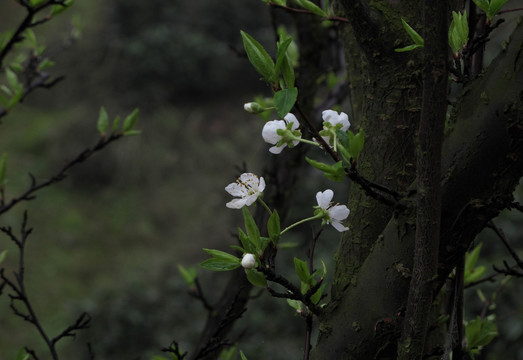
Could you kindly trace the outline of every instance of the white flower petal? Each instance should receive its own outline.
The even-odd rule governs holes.
[[[316,194],[316,198],[319,206],[324,209],[328,208],[333,197],[333,191],[329,189],[328,189],[323,192],[319,192]]]
[[[263,192],[265,188],[266,184],[265,185],[265,181],[263,177],[260,177],[259,180],[258,190],[259,192]]]
[[[291,129],[294,130],[298,129],[299,125],[299,122],[293,113],[289,113],[288,114],[284,116],[284,120],[288,123],[286,124],[291,124],[292,122]]]
[[[268,121],[264,126],[262,130],[262,136],[265,142],[275,145],[274,144],[281,140],[281,136],[277,134],[277,130],[280,129],[285,129],[286,127],[285,122],[282,120],[271,120],[273,121]]]
[[[331,224],[337,231],[341,232],[349,230],[349,228],[344,226],[344,225],[339,222],[332,222]]]
[[[278,154],[282,152],[281,151],[286,147],[286,144],[282,144],[284,145],[278,146],[280,147],[274,146],[269,149],[269,153],[270,152],[274,154]]]
[[[344,220],[349,216],[350,212],[350,210],[344,205],[337,205],[328,209],[328,210],[329,215],[333,221],[340,221]]]
[[[240,197],[246,195],[246,191],[245,187],[241,184],[235,182],[228,185],[225,189],[230,195]]]
[[[246,202],[244,198],[238,198],[232,200],[226,204],[226,207],[233,209],[238,209],[242,208],[245,204]]]

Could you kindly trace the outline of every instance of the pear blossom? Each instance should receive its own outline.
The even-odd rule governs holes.
[[[236,182],[229,184],[225,189],[230,195],[237,197],[226,204],[227,208],[240,209],[245,205],[249,206],[257,200],[265,188],[265,182],[263,177],[257,178],[259,177],[252,173],[243,173]]]
[[[287,146],[292,147],[296,146],[300,141],[296,139],[301,137],[301,133],[299,129],[299,123],[296,117],[292,113],[288,113],[283,120],[277,120],[269,121],[263,126],[262,135],[264,141],[275,146],[271,147],[269,151],[274,154],[278,154]]]
[[[322,112],[322,117],[324,121],[323,126],[324,124],[323,130],[319,133],[326,136],[322,136],[326,143],[333,145],[333,134],[330,129],[340,130],[345,132],[349,129],[350,125],[349,119],[347,114],[343,112],[339,113],[335,111],[331,110],[326,110]]]
[[[244,254],[242,259],[241,262],[242,267],[246,269],[252,269],[254,268],[256,263],[256,259],[254,255],[249,253],[245,253],[247,254]]]
[[[316,194],[316,198],[318,203],[319,208],[323,209],[325,214],[323,218],[324,223],[332,225],[337,231],[342,232],[350,229],[344,226],[341,222],[346,219],[349,215],[350,211],[345,205],[334,205],[331,203],[334,193],[330,188],[322,192],[321,191]]]

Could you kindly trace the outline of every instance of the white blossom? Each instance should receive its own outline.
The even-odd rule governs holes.
[[[254,268],[256,263],[256,259],[254,255],[249,253],[245,253],[247,254],[244,254],[242,259],[241,262],[242,267],[246,269],[252,269]]]
[[[343,112],[339,113],[335,111],[331,110],[326,110],[322,112],[322,117],[324,121],[323,126],[324,124],[323,130],[319,132],[328,136],[321,136],[327,144],[333,145],[333,134],[329,131],[331,128],[338,129],[345,132],[349,129],[350,125],[349,119],[347,114]]]
[[[294,147],[300,142],[292,137],[301,137],[301,133],[298,129],[299,127],[299,123],[296,117],[291,113],[288,114],[284,116],[284,120],[277,120],[269,121],[263,126],[262,135],[264,141],[275,146],[271,147],[269,151],[274,154],[278,154],[287,146]]]
[[[350,211],[345,205],[334,205],[331,203],[334,194],[332,190],[328,189],[323,192],[317,192],[316,197],[317,201],[320,208],[326,211],[325,215],[324,220],[327,224],[331,224],[337,231],[342,232],[350,229],[344,226],[341,222],[346,219],[349,215]]]
[[[255,174],[249,173],[243,173],[236,182],[229,184],[225,189],[230,195],[237,197],[226,204],[227,208],[240,209],[245,205],[249,206],[257,200],[265,188],[265,182],[263,177],[258,178]]]

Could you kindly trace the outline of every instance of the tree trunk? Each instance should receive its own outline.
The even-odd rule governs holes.
[[[312,354],[312,359],[394,359],[407,303],[414,250],[416,215],[414,198],[416,189],[414,141],[421,110],[421,73],[423,66],[420,51],[396,54],[392,49],[410,44],[401,25],[400,16],[421,33],[421,5],[418,1],[382,2],[338,1],[338,11],[351,21],[344,36],[355,118],[366,133],[364,152],[360,155],[358,170],[369,179],[405,194],[403,201],[409,210],[399,211],[378,203],[353,186],[349,201],[351,210],[350,231],[342,237],[336,257],[335,279],[332,288],[332,300],[321,319],[318,343]],[[459,259],[488,220],[495,216],[512,201],[512,193],[523,173],[523,113],[522,66],[523,26],[518,25],[506,50],[497,57],[482,76],[466,86],[453,110],[454,129],[444,140],[442,155],[442,202],[438,272],[433,287],[440,288]],[[437,352],[442,349],[425,349],[425,353]]]

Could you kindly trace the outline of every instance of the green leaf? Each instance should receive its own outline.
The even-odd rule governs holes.
[[[28,354],[24,348],[20,348],[17,353],[15,357],[15,360],[28,360],[30,355]]]
[[[1,252],[0,255],[0,265],[5,259],[7,254],[7,250],[5,250]]]
[[[255,244],[251,243],[248,236],[245,233],[241,228],[238,228],[238,235],[243,248],[245,249],[247,253],[251,253],[253,254],[257,252],[257,250]]]
[[[491,0],[490,3],[489,10],[487,14],[488,18],[491,20],[499,11],[507,1],[508,0]]]
[[[136,124],[138,120],[139,114],[139,109],[134,109],[132,113],[127,116],[124,121],[122,129],[122,132],[125,133],[133,129]]]
[[[298,93],[298,88],[290,88],[284,89],[279,91],[274,94],[274,104],[278,115],[281,119],[290,112],[296,101]]]
[[[258,73],[262,75],[264,79],[270,83],[274,83],[277,82],[277,75],[275,72],[275,65],[272,59],[263,46],[248,34],[242,31],[241,30],[241,34],[243,41],[244,47],[247,54],[249,60]]]
[[[178,269],[185,281],[189,286],[193,286],[197,277],[197,273],[195,269],[191,267],[186,269],[186,268],[179,264]]]
[[[401,48],[397,48],[393,50],[396,52],[406,52],[411,51],[417,48],[423,47],[423,46],[415,44],[414,44]]]
[[[103,105],[100,109],[99,116],[97,124],[97,129],[103,137],[106,133],[109,125],[108,116],[108,115]]]
[[[233,270],[241,266],[241,263],[233,263],[229,261],[223,259],[217,258],[211,258],[206,260],[199,264],[199,266],[205,269],[215,271],[228,271]]]
[[[267,228],[270,239],[272,240],[275,245],[279,239],[281,230],[280,223],[280,219],[278,214],[276,210],[274,210],[268,220],[267,224]]]
[[[18,86],[19,83],[18,78],[15,72],[13,72],[10,68],[6,68],[5,70],[6,78],[8,82],[9,86],[12,90],[15,90]]]
[[[479,257],[481,251],[482,245],[482,243],[479,243],[471,252],[467,252],[465,256],[465,273],[470,272],[474,267]]]
[[[452,12],[453,20],[450,25],[448,34],[449,40],[449,44],[454,54],[458,53],[468,42],[468,25],[466,11],[462,14],[454,11]]]
[[[490,5],[488,0],[473,0],[473,1],[476,5],[477,6],[486,13],[488,12]]]
[[[292,42],[292,38],[288,38],[284,40],[283,36],[280,36],[280,40],[278,43],[277,58],[274,72],[275,71],[276,75],[278,75],[283,61],[286,56],[286,53],[287,49]]]
[[[295,310],[300,311],[302,310],[302,302],[297,300],[287,299],[287,301],[288,305],[295,309]]]
[[[263,273],[260,272],[254,269],[245,269],[245,271],[248,281],[255,286],[263,287],[267,287],[267,281]]]
[[[214,249],[208,249],[204,248],[203,250],[206,252],[214,258],[220,259],[232,263],[238,263],[238,265],[241,261],[239,258],[233,255],[226,252]]]
[[[253,244],[255,248],[257,254],[261,249],[260,232],[252,215],[246,207],[242,207],[242,211],[244,219],[244,224],[249,241]]]
[[[498,334],[497,328],[494,322],[493,318],[489,317],[482,319],[478,316],[477,318],[468,322],[466,326],[467,349],[470,350],[481,347],[485,346],[491,342]]]
[[[410,37],[414,42],[415,44],[419,46],[423,46],[424,45],[424,41],[422,37],[402,18],[401,17],[402,24],[404,28]]]
[[[365,135],[363,129],[359,129],[361,130],[357,133],[359,134],[354,135],[352,131],[349,130],[348,133],[350,145],[349,150],[354,159],[357,159],[363,148],[364,144],[364,137]]]
[[[319,16],[324,17],[328,17],[328,16],[322,9],[312,2],[308,0],[295,0],[298,4],[299,5],[304,8]]]
[[[308,268],[308,266],[306,262],[295,257],[294,256],[294,261],[295,271],[298,276],[302,282],[307,283],[310,281],[310,274]]]
[[[142,133],[141,130],[131,130],[124,132],[123,135],[126,136],[131,136],[138,135]]]
[[[325,282],[321,284],[319,288],[310,298],[313,303],[316,304],[320,301],[324,291],[327,286],[327,283]]]
[[[74,0],[66,0],[64,3],[65,6],[61,5],[54,5],[51,10],[51,14],[49,15],[53,16],[57,15],[63,12],[64,11],[74,3]]]
[[[118,129],[120,122],[120,115],[118,115],[113,122],[112,131],[114,133],[116,133]]]
[[[249,360],[247,358],[241,350],[240,351],[241,360]]]
[[[292,64],[292,62],[288,54],[285,54],[284,58],[281,65],[281,70],[285,84],[287,88],[293,88],[295,84],[295,77],[294,68]]]
[[[25,30],[25,37],[29,42],[31,46],[31,47],[35,48],[37,47],[37,43],[35,34],[33,30],[29,28]]]

